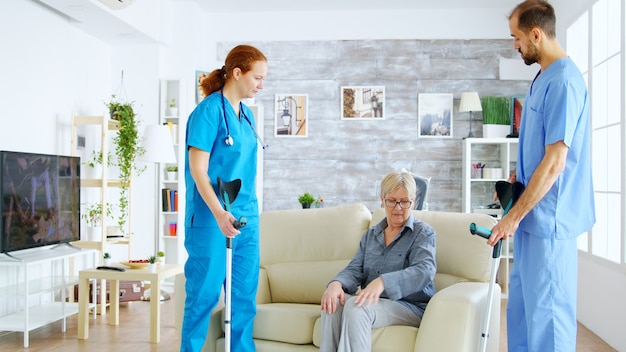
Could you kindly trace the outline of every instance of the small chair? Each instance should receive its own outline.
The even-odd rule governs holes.
[[[411,174],[414,178],[417,186],[416,191],[416,196],[413,209],[416,210],[428,210],[428,204],[426,201],[428,194],[428,189],[429,183],[431,178],[417,175],[405,169],[400,170],[402,171]]]

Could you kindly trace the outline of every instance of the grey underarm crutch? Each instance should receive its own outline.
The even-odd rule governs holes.
[[[225,291],[225,316],[224,320],[225,328],[225,352],[230,352],[231,334],[231,292],[232,270],[232,238],[226,237],[226,268]],[[217,180],[219,194],[223,201],[225,210],[230,213],[231,209],[231,203],[235,201],[241,187],[241,180],[237,179],[227,182],[223,182],[219,177]],[[232,224],[233,226],[238,229],[246,225],[248,219],[244,216],[242,216]]]
[[[492,302],[494,294],[495,283],[499,265],[501,252],[502,238],[493,246],[492,259],[492,263],[490,275],[490,280],[488,292],[488,297],[486,310],[483,322],[483,329],[481,335],[481,339],[480,352],[485,352],[487,348],[487,342],[489,335]],[[502,218],[506,215],[521,194],[524,186],[519,182],[511,183],[504,181],[498,181],[496,184],[496,192],[501,205],[504,207]],[[491,230],[476,225],[475,223],[470,223],[470,230],[471,234],[480,236],[488,240],[491,235]]]

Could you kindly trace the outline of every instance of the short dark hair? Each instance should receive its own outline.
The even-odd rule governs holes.
[[[509,20],[515,16],[518,16],[518,28],[527,34],[532,28],[538,27],[550,38],[554,38],[556,35],[556,17],[554,9],[546,0],[526,0],[516,6],[509,16]]]

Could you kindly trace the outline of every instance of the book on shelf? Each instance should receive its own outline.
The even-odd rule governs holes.
[[[167,188],[163,188],[161,198],[162,196],[162,212],[174,212],[178,211],[178,191],[173,189]]]
[[[177,206],[175,200],[177,197],[177,190],[170,190],[169,201],[170,202],[169,207],[170,210],[168,211],[177,211]]]
[[[170,189],[168,188],[163,188],[162,191],[162,211],[165,212],[169,212],[170,210]]]

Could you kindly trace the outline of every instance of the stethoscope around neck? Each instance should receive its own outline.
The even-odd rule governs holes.
[[[225,144],[229,146],[234,145],[234,141],[231,135],[230,136],[230,131],[228,123],[226,114],[225,101],[223,90],[223,88],[220,88],[223,111],[223,117],[226,128],[227,133],[227,137],[225,139]],[[243,108],[243,104],[239,101],[239,109],[240,113],[245,119],[248,123],[254,134],[256,138],[264,150],[270,146],[264,143],[263,141],[256,131],[250,120],[246,114]]]

